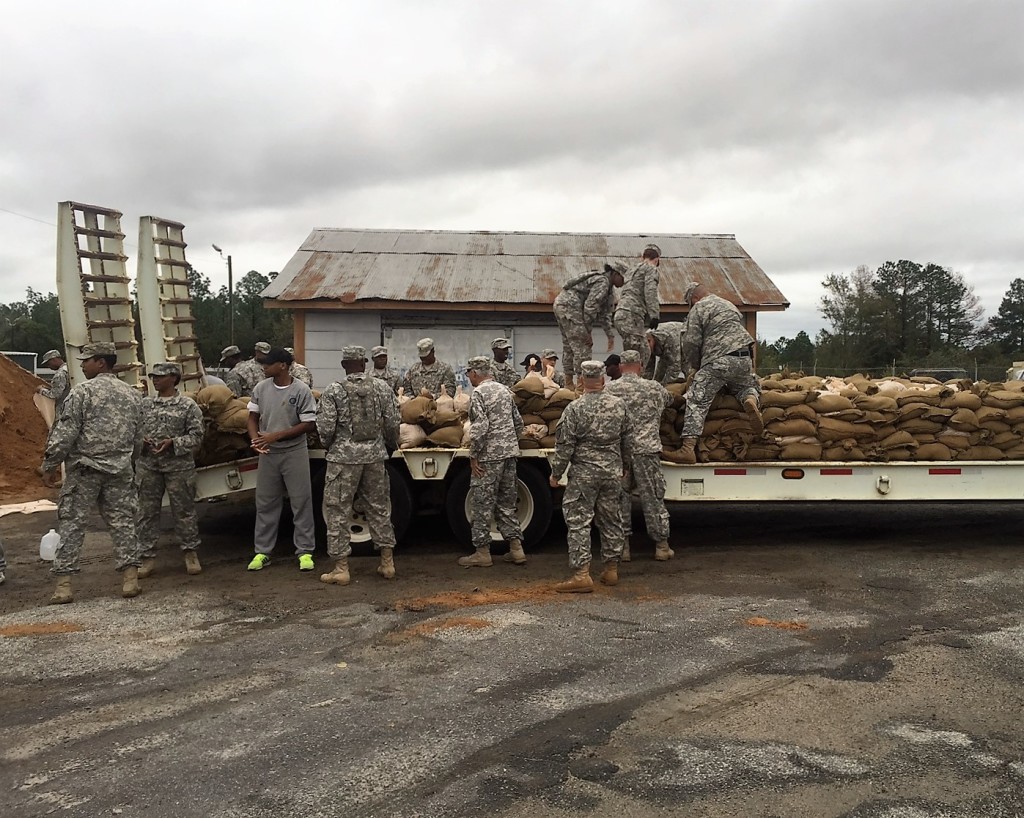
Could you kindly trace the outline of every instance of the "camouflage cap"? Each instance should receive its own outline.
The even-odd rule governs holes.
[[[341,361],[361,361],[365,362],[367,360],[365,347],[357,345],[348,345],[343,347]]]
[[[619,355],[621,365],[636,364],[642,363],[639,351],[629,349],[631,350],[625,350]]]
[[[220,362],[230,357],[242,355],[240,349],[237,345],[230,345],[222,350],[221,353]]]
[[[45,364],[45,363],[56,358],[63,358],[62,354],[56,349],[52,349],[45,352],[40,362]]]
[[[545,359],[558,359],[559,357],[554,349],[547,348],[541,351],[540,356]]]
[[[370,354],[370,358],[375,358],[388,355],[388,351],[386,347],[380,345],[372,347]]]
[[[485,356],[474,356],[469,359],[467,363],[467,370],[471,370],[483,373],[491,373],[491,360]]]
[[[255,352],[263,354],[269,353],[271,349],[271,345],[269,343],[261,341],[256,343],[254,347]]]
[[[598,361],[589,360],[582,363],[581,368],[581,374],[584,379],[593,379],[602,378],[605,373],[605,368],[604,364]]]
[[[116,356],[117,352],[114,342],[96,342],[87,344],[81,346],[81,354],[78,356],[79,360],[85,360],[99,356]]]
[[[426,337],[417,342],[417,349],[419,357],[427,357],[434,349],[434,342],[432,338]]]
[[[644,249],[645,251],[652,250],[657,254],[660,259],[661,253],[660,247],[656,244],[652,243],[648,243]]]
[[[620,261],[616,261],[612,262],[605,262],[604,268],[606,272],[613,272],[624,276],[628,273],[628,268],[626,264]]]
[[[162,362],[154,365],[149,373],[149,377],[155,377],[169,375],[181,375],[181,370],[178,364],[171,362]]]
[[[493,339],[490,345],[492,350],[495,349],[510,349],[511,345],[509,341],[503,337]]]
[[[701,286],[699,282],[691,282],[687,284],[684,293],[684,303],[691,304],[691,300],[696,289]]]

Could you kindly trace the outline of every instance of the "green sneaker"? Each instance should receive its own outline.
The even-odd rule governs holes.
[[[257,571],[262,569],[271,562],[270,557],[264,554],[256,554],[248,565],[248,571]]]
[[[307,553],[302,553],[298,559],[300,571],[311,571],[315,569],[314,561],[312,555]]]

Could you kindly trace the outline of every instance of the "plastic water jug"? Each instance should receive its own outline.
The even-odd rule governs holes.
[[[41,560],[52,561],[55,557],[56,551],[60,541],[60,536],[54,529],[50,529],[49,532],[41,537],[39,551]]]

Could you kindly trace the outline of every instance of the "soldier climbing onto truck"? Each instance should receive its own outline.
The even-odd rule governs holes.
[[[634,349],[640,353],[642,363],[645,368],[651,354],[644,334],[646,329],[657,327],[660,319],[659,274],[661,251],[657,244],[648,244],[643,250],[640,261],[626,277],[614,315],[614,325],[622,340],[623,349]]]
[[[608,340],[606,352],[611,352],[614,346],[614,333],[612,319],[614,304],[614,289],[622,287],[628,267],[621,262],[606,262],[602,270],[593,271],[571,278],[562,288],[553,303],[553,310],[561,336],[564,360],[565,386],[572,389],[579,378],[582,364],[593,355],[593,329],[599,326],[603,328]]]

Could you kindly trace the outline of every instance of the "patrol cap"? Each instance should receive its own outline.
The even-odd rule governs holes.
[[[584,379],[593,379],[602,378],[605,373],[605,365],[599,361],[592,360],[583,362],[581,366],[581,374]]]
[[[149,373],[148,377],[155,377],[169,375],[181,375],[181,370],[178,364],[171,362],[162,362],[154,365]]]
[[[279,347],[268,348],[262,364],[284,363],[290,365],[294,362],[294,358],[286,349]]]
[[[691,300],[696,289],[701,286],[699,282],[691,282],[687,284],[684,293],[684,302],[691,305]]]
[[[632,364],[639,364],[641,361],[640,353],[636,350],[624,350],[619,357],[619,363],[623,365]]]
[[[656,244],[652,243],[648,243],[644,248],[645,252],[651,250],[653,250],[658,256],[660,259],[661,253],[660,247]]]
[[[509,341],[503,337],[492,340],[491,345],[491,349],[510,349],[511,345]]]
[[[62,354],[56,349],[52,349],[44,353],[40,363],[46,363],[51,360],[57,358],[61,358]]]
[[[467,363],[467,369],[483,373],[491,373],[491,360],[485,356],[472,356]]]
[[[365,347],[357,345],[348,345],[343,347],[341,361],[361,361],[365,362],[367,360]]]
[[[550,359],[558,359],[559,357],[554,349],[543,349],[540,355],[541,358]]]
[[[388,351],[386,347],[380,345],[372,347],[370,354],[370,358],[375,358],[388,355]]]
[[[620,261],[616,261],[612,262],[606,262],[604,266],[605,271],[617,273],[623,276],[628,272],[628,268],[626,264]]]
[[[86,360],[94,357],[103,356],[116,356],[117,352],[114,342],[95,342],[86,344],[81,347],[81,353],[78,357],[79,360]]]
[[[222,350],[220,360],[223,361],[230,357],[242,355],[238,345],[230,345]]]
[[[268,354],[271,350],[271,345],[267,342],[260,341],[254,345],[254,351],[263,354]]]
[[[432,338],[426,337],[417,342],[417,349],[419,357],[427,357],[434,349],[434,342]]]

